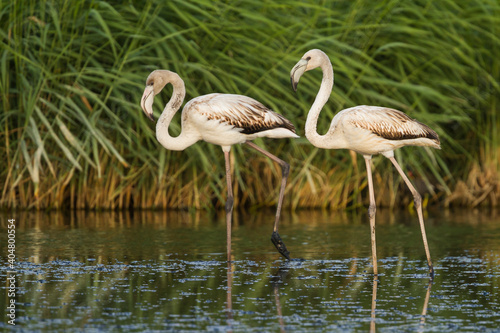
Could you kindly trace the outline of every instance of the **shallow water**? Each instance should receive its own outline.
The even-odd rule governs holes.
[[[226,261],[225,227],[224,214],[173,212],[94,213],[76,212],[68,214],[21,213],[1,215],[0,278],[5,281],[8,274],[6,231],[8,218],[16,218],[16,329],[63,331],[146,331],[150,330],[259,332],[266,331],[426,331],[445,332],[468,331],[497,331],[500,326],[500,218],[495,212],[461,211],[430,211],[426,213],[427,234],[436,273],[434,281],[430,283],[417,217],[411,213],[379,210],[377,214],[377,244],[380,277],[375,281],[371,272],[371,251],[368,220],[364,211],[350,213],[307,211],[283,215],[280,233],[294,260],[287,262],[277,253],[270,241],[273,219],[273,211],[235,215],[233,233],[233,260],[229,266]],[[3,283],[0,292],[0,328],[7,328],[7,283]]]

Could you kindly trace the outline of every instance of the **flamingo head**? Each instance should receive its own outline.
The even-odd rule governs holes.
[[[148,77],[146,81],[146,87],[144,91],[143,95],[141,99],[141,107],[144,112],[148,118],[152,121],[154,121],[153,112],[152,106],[154,101],[154,96],[160,93],[167,83],[169,83],[169,74],[174,73],[166,70],[154,70]]]
[[[318,49],[314,49],[307,51],[299,61],[292,69],[290,73],[292,87],[294,91],[296,91],[301,76],[307,71],[320,67],[325,58],[328,59],[327,55],[322,51]]]

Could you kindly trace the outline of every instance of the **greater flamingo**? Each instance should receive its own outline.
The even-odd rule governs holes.
[[[372,257],[374,274],[378,275],[375,235],[375,218],[376,208],[371,169],[371,159],[373,154],[381,154],[389,159],[395,167],[412,193],[419,220],[430,276],[434,277],[434,271],[430,255],[425,229],[422,210],[421,196],[417,191],[394,158],[394,150],[408,145],[419,146],[427,146],[440,149],[440,142],[437,133],[424,124],[410,118],[403,112],[389,108],[374,106],[358,106],[342,110],[334,116],[327,134],[321,135],[317,132],[317,125],[319,114],[329,98],[334,84],[334,76],[331,63],[327,55],[322,50],[314,49],[305,53],[301,59],[292,69],[290,74],[292,86],[295,92],[300,78],[307,71],[320,67],[323,73],[320,89],[308,114],[305,126],[305,136],[315,147],[327,149],[350,149],[363,155],[367,171],[370,204],[368,210],[371,232]]]
[[[173,117],[180,107],[185,97],[185,85],[179,74],[166,70],[155,70],[147,77],[146,86],[141,101],[141,106],[144,112],[150,120],[154,121],[152,107],[154,98],[169,82],[173,87],[172,97],[166,105],[156,125],[156,133],[157,139],[164,148],[171,150],[183,150],[200,140],[221,146],[224,153],[228,194],[225,207],[226,213],[227,235],[227,259],[231,261],[231,227],[233,204],[233,197],[229,153],[232,145],[244,143],[278,163],[282,169],[282,178],[273,232],[271,240],[281,254],[290,260],[289,253],[278,232],[278,226],[285,188],[289,172],[289,164],[256,145],[251,140],[261,137],[276,138],[298,138],[294,125],[281,115],[269,109],[259,102],[251,98],[239,95],[214,93],[197,97],[191,100],[183,107],[181,120],[182,132],[176,137],[170,137],[168,129]]]

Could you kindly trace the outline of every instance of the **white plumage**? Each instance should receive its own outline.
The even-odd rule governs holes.
[[[298,138],[294,125],[281,115],[269,109],[259,102],[249,97],[240,95],[214,93],[197,97],[189,101],[182,110],[181,122],[182,132],[176,137],[171,137],[168,128],[173,117],[180,107],[185,97],[185,88],[183,80],[176,73],[165,70],[156,70],[149,75],[146,81],[146,86],[141,101],[141,107],[149,119],[153,120],[153,104],[154,98],[169,82],[173,87],[173,94],[163,111],[156,125],[156,136],[161,145],[170,150],[183,150],[200,140],[221,146],[225,156],[228,193],[226,205],[227,239],[227,250],[228,260],[231,260],[231,217],[233,206],[233,200],[229,159],[229,152],[232,145],[245,143],[281,165],[283,174],[273,234],[271,239],[280,253],[289,259],[289,254],[278,233],[278,225],[285,187],[289,171],[289,165],[285,162],[249,141],[259,137],[280,138]]]
[[[306,52],[300,61],[291,69],[291,82],[294,90],[296,90],[300,77],[307,71],[320,67],[324,73],[319,91],[307,117],[305,128],[305,134],[308,140],[316,147],[327,149],[351,149],[363,155],[366,164],[370,199],[370,205],[368,213],[370,219],[374,273],[378,273],[376,256],[375,233],[375,215],[376,209],[371,170],[371,156],[375,154],[381,154],[390,159],[413,194],[418,216],[430,273],[432,277],[434,272],[429,252],[423,219],[421,197],[394,158],[394,150],[408,145],[419,146],[427,146],[440,149],[440,143],[438,135],[428,126],[409,117],[401,111],[377,106],[358,106],[342,110],[334,116],[327,134],[321,135],[317,132],[317,124],[320,112],[329,98],[333,87],[334,77],[332,66],[327,55],[320,50],[315,49]]]
[[[440,149],[440,144],[437,134],[427,126],[409,117],[404,113],[400,111],[388,108],[375,106],[367,106],[363,105],[342,110],[333,118],[330,129],[327,135],[334,146],[336,140],[342,141],[342,146],[333,148],[336,149],[344,148],[353,150],[363,155],[372,155],[381,153],[388,157],[393,155],[392,151],[398,148],[409,145],[420,146],[429,146]]]
[[[247,96],[227,94],[219,94],[215,93],[194,98],[186,104],[183,110],[182,120],[183,124],[190,123],[196,128],[202,140],[225,147],[235,144],[239,144],[259,137],[280,138],[285,138],[298,137],[295,133],[295,128],[288,120],[279,114],[269,109],[259,102]]]

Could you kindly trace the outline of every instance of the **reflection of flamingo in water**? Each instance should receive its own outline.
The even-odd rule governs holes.
[[[378,281],[379,281],[377,276],[374,276],[372,288],[372,293],[371,312],[370,329],[370,333],[375,333],[376,331],[376,312],[375,314],[376,308],[377,295]]]
[[[377,276],[374,276],[372,288],[372,295],[371,312],[370,329],[370,333],[376,332],[376,313],[377,293],[378,283],[379,281]],[[428,306],[432,284],[432,279],[430,279],[427,288],[421,315],[418,330],[418,332],[423,332],[426,318],[427,314]]]
[[[233,316],[232,299],[232,295],[233,275],[233,271],[232,264],[229,260],[227,263],[227,281],[226,302],[226,312],[228,327],[231,328],[233,323]]]
[[[281,266],[273,276],[271,280],[271,284],[273,287],[274,296],[275,300],[277,314],[280,327],[280,332],[286,332],[285,328],[285,324],[280,298],[279,288],[283,283],[290,271],[289,262],[284,264],[286,265]]]
[[[422,311],[419,329],[419,332],[423,332],[425,322],[427,314],[429,300],[430,298],[431,289],[432,285],[432,279],[430,279],[427,287],[426,294]]]
[[[188,102],[182,110],[182,130],[178,137],[170,137],[168,129],[173,117],[180,107],[185,97],[185,88],[183,80],[176,73],[165,70],[155,70],[148,76],[145,89],[141,101],[141,106],[148,118],[154,121],[152,108],[154,97],[169,83],[173,85],[173,95],[165,107],[156,125],[156,133],[158,141],[166,148],[172,150],[183,150],[200,140],[206,141],[221,146],[225,157],[227,188],[228,194],[226,204],[227,246],[227,259],[231,261],[231,218],[233,207],[233,199],[230,168],[229,152],[232,145],[244,143],[280,164],[282,168],[282,178],[272,240],[279,252],[288,259],[290,259],[288,252],[278,233],[278,227],[281,208],[290,165],[250,141],[259,137],[280,138],[297,138],[295,128],[292,123],[281,115],[269,109],[259,102],[246,96],[226,94],[210,94],[197,97]]]
[[[291,82],[294,90],[296,90],[300,77],[307,71],[320,67],[323,72],[323,77],[319,91],[308,115],[305,126],[305,136],[315,147],[327,149],[350,149],[363,155],[366,164],[368,180],[370,203],[368,214],[370,220],[372,251],[374,274],[378,274],[376,253],[375,232],[375,215],[376,209],[371,170],[371,158],[373,154],[382,154],[392,162],[412,193],[417,211],[430,274],[432,278],[434,273],[426,236],[422,210],[421,197],[394,158],[394,150],[408,145],[421,146],[429,146],[440,150],[440,142],[437,133],[427,126],[409,117],[401,111],[377,106],[358,106],[340,111],[333,119],[326,135],[320,135],[317,131],[318,118],[321,110],[328,100],[334,83],[333,69],[328,56],[320,50],[315,49],[306,52],[300,61],[291,69]]]

